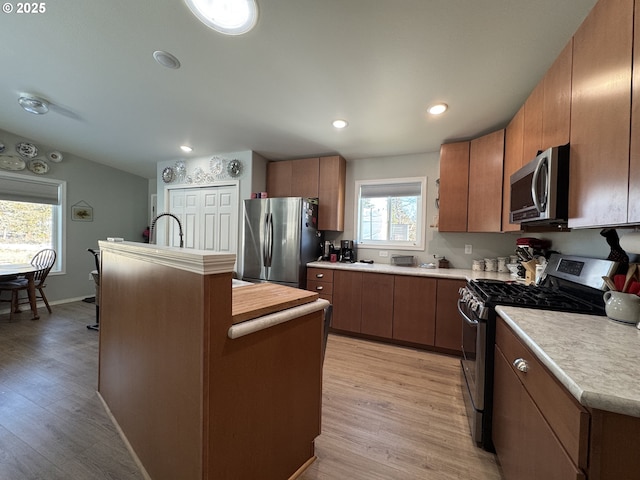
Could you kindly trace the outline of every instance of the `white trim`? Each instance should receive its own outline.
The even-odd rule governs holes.
[[[399,178],[368,180],[359,180],[355,181],[354,197],[354,230],[358,249],[386,249],[418,251],[425,250],[426,243],[427,185],[427,177],[406,177]],[[394,184],[399,183],[410,183],[418,181],[421,185],[421,202],[418,206],[418,211],[417,215],[419,224],[418,229],[419,237],[417,242],[413,244],[406,242],[380,241],[370,241],[363,243],[359,238],[360,233],[359,228],[360,189],[362,185]]]
[[[254,333],[276,325],[290,321],[326,308],[329,304],[328,300],[318,299],[316,301],[287,309],[235,324],[230,327],[227,334],[230,339],[234,339]]]
[[[236,254],[223,254],[202,250],[189,249],[133,242],[111,242],[102,240],[98,242],[101,251],[110,251],[123,256],[203,275],[233,272]]]

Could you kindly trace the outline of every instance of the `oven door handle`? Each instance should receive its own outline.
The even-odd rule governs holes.
[[[460,314],[465,321],[465,322],[469,324],[470,326],[475,327],[480,323],[478,322],[480,321],[469,318],[467,314],[462,310],[461,304],[463,303],[461,299],[457,299],[457,307]]]

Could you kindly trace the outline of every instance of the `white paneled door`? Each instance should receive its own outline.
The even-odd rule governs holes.
[[[169,198],[170,212],[179,217],[183,225],[184,235],[184,244],[186,248],[210,250],[228,253],[236,253],[237,247],[238,217],[238,199],[237,186],[219,186],[215,187],[208,187],[177,189],[169,189]],[[177,225],[174,221],[170,226],[169,235],[172,240],[171,245],[179,246],[179,237]]]

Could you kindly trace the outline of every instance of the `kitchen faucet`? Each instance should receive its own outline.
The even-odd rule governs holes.
[[[151,225],[151,230],[150,234],[149,243],[152,243],[153,239],[155,225],[158,219],[164,216],[168,216],[174,218],[178,224],[180,241],[179,248],[183,248],[184,244],[183,239],[183,232],[181,223],[179,219],[176,215],[169,213],[161,213],[154,218]]]

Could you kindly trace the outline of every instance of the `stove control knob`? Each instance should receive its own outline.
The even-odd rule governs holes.
[[[528,370],[528,365],[527,361],[522,358],[517,358],[519,359],[514,360],[513,365],[515,368],[521,372],[526,373]]]

